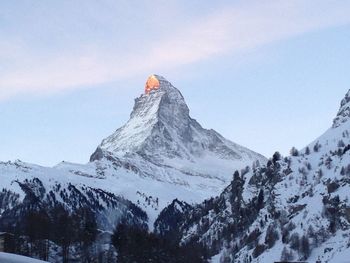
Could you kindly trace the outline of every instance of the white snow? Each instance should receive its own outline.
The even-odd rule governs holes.
[[[0,262],[3,263],[45,263],[45,262],[47,263],[47,261],[45,261],[34,259],[29,257],[21,256],[16,254],[12,254],[8,253],[0,252]]]

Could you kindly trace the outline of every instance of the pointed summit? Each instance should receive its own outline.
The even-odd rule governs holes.
[[[145,86],[145,94],[149,94],[152,90],[156,90],[159,89],[160,84],[159,81],[155,75],[151,75],[147,80]]]
[[[174,135],[184,135],[189,124],[189,110],[180,91],[174,87],[171,83],[161,76],[153,75],[147,79],[146,83],[150,83],[156,78],[159,84],[159,87],[151,89],[146,93],[135,99],[135,103],[129,120],[125,125],[117,130],[113,134],[102,141],[100,148],[113,153],[118,156],[133,153],[138,153],[142,152],[149,147],[153,148],[162,147],[171,147],[168,143],[164,142],[163,139],[167,141],[171,137],[169,131],[171,129]],[[178,151],[177,147],[174,151]]]
[[[153,74],[150,76],[149,76],[146,82],[145,87],[145,94],[149,94],[152,91],[157,90],[161,88],[173,87],[171,83],[163,77],[159,75]]]

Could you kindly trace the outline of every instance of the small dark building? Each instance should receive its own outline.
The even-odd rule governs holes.
[[[14,252],[14,238],[13,234],[4,232],[0,232],[0,252],[6,252],[10,253]]]

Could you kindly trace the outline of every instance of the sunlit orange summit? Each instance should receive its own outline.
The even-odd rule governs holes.
[[[158,79],[153,75],[151,75],[147,80],[147,81],[145,85],[145,93],[148,94],[153,90],[155,90],[159,89],[160,84],[159,83]]]

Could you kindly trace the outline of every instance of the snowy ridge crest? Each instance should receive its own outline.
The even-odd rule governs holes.
[[[342,123],[344,123],[348,121],[350,117],[350,89],[346,94],[342,101],[341,100],[341,105],[336,117],[333,122],[333,126],[331,127],[335,128],[339,127]]]

